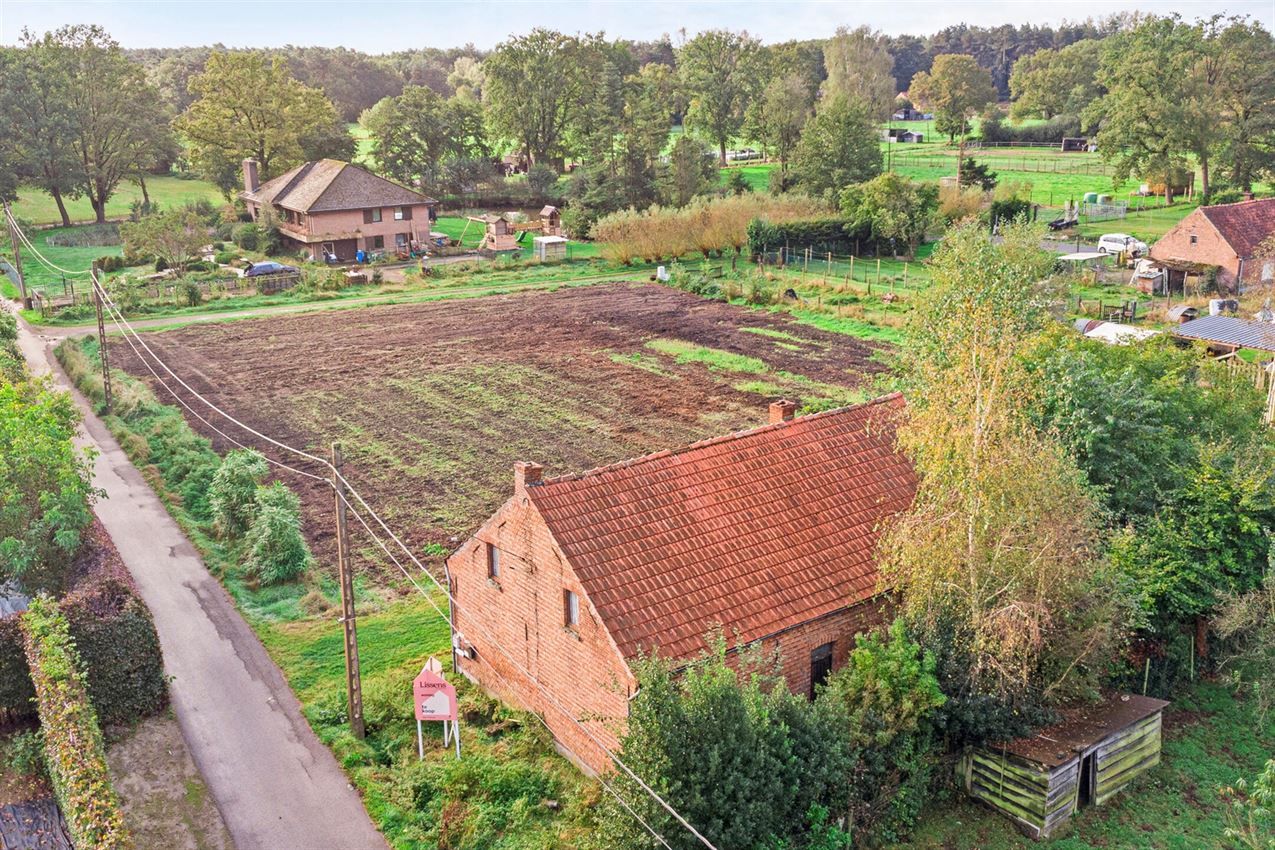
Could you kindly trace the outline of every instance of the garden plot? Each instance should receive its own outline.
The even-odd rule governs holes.
[[[347,476],[418,551],[438,558],[467,536],[511,493],[514,460],[542,462],[548,476],[578,471],[766,422],[767,402],[783,395],[821,408],[865,398],[871,375],[882,371],[881,346],[800,322],[785,314],[728,305],[657,285],[624,283],[440,303],[375,308],[194,327],[148,335],[149,344],[184,380],[251,426],[325,457],[333,440],[343,443]],[[332,492],[317,482],[284,472],[303,500],[306,532],[322,564],[332,564]],[[151,378],[124,342],[114,341],[111,362],[139,377]],[[234,447],[189,416],[190,423],[223,451]],[[364,557],[371,559],[370,543],[356,536]]]

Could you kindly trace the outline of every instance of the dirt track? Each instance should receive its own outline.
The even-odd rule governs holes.
[[[514,460],[543,462],[549,475],[588,468],[764,422],[772,391],[746,381],[757,376],[718,370],[645,347],[651,339],[676,340],[765,361],[768,375],[800,376],[815,382],[854,388],[880,369],[871,344],[797,323],[786,315],[738,308],[653,284],[618,284],[417,305],[385,307],[185,328],[147,336],[152,347],[192,386],[257,429],[326,456],[334,439],[344,443],[349,478],[418,546],[433,542],[447,548],[470,532],[509,495]],[[325,487],[290,475],[306,506],[307,532],[323,562],[330,552],[331,494]],[[113,362],[138,375],[146,373],[121,341],[112,345]],[[198,422],[192,422],[223,451],[231,447]],[[741,329],[766,329],[770,337]]]

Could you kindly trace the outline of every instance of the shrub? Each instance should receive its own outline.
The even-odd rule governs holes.
[[[131,577],[103,529],[95,524],[86,535],[87,540],[71,572],[78,577],[60,606],[79,654],[84,661],[89,697],[98,716],[104,722],[130,722],[160,710],[167,700],[167,686],[159,642],[149,611],[138,596]],[[34,691],[23,646],[19,617],[0,619],[0,709],[18,718],[32,714]]]
[[[104,743],[95,713],[88,699],[81,660],[70,637],[67,621],[54,601],[46,597],[37,597],[23,616],[24,645],[34,684],[45,747],[45,760],[52,785],[74,843],[79,850],[122,850],[133,847],[106,764]]]
[[[758,218],[748,223],[748,250],[751,256],[756,256],[764,252],[787,250],[790,254],[803,253],[809,248],[816,254],[831,252],[835,254],[847,254],[858,253],[864,243],[870,243],[870,233],[853,230],[844,218],[836,216],[823,216],[815,218],[805,218],[782,221]]]
[[[1241,778],[1233,786],[1222,789],[1222,796],[1228,805],[1225,815],[1226,825],[1224,832],[1226,837],[1245,850],[1275,850],[1275,757],[1267,761],[1263,769],[1251,783]]]
[[[183,269],[187,272],[205,272],[217,270],[217,264],[202,260],[196,260],[185,264]]]
[[[885,634],[860,635],[847,665],[832,676],[821,697],[837,705],[845,718],[849,743],[861,753],[862,763],[851,808],[857,828],[889,841],[898,841],[913,825],[926,798],[934,762],[933,715],[946,701],[935,674],[936,659],[911,638],[902,619],[896,619]]]
[[[558,180],[558,173],[550,167],[541,163],[537,163],[531,166],[526,175],[527,186],[534,197],[544,197],[555,186]]]
[[[259,229],[255,223],[242,223],[233,227],[232,238],[235,244],[246,251],[256,251],[260,246],[261,241]]]
[[[259,485],[269,471],[266,460],[260,452],[250,449],[241,449],[228,452],[212,478],[208,499],[215,529],[221,536],[237,536],[247,530],[252,524],[257,511]]]
[[[40,779],[47,778],[47,772],[44,760],[44,743],[39,731],[27,730],[13,735],[5,746],[3,754],[3,763],[9,770],[18,775]]]
[[[226,265],[233,263],[240,258],[238,252],[222,250],[217,252],[214,256],[214,259],[217,264]]]
[[[251,550],[244,566],[264,584],[275,584],[295,579],[305,572],[312,562],[312,556],[301,532],[300,518],[296,498],[279,483],[274,486],[259,488],[256,515],[247,538]]]
[[[28,588],[59,588],[65,570],[80,545],[82,532],[92,519],[90,506],[97,493],[91,484],[90,455],[76,448],[72,441],[80,418],[68,394],[53,391],[47,382],[26,382],[0,385],[0,499],[0,579],[22,576]]]

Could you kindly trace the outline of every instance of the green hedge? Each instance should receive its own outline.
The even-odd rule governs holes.
[[[21,618],[26,656],[32,673],[43,736],[46,764],[52,785],[77,850],[123,850],[135,846],[125,826],[118,797],[111,783],[101,731],[86,689],[82,672],[84,665],[71,638],[68,623],[53,599],[39,596]]]
[[[136,592],[134,584],[104,530],[95,523],[87,532],[87,543],[73,566],[74,584],[60,604],[73,638],[86,665],[88,693],[98,717],[105,723],[128,723],[161,710],[167,702],[167,685],[158,637],[149,611]],[[14,718],[35,714],[34,692],[16,616],[0,621],[0,710]]]
[[[760,218],[751,220],[747,229],[749,255],[756,256],[764,252],[785,250],[793,257],[810,249],[817,254],[833,253],[843,255],[864,253],[875,247],[867,231],[854,228],[844,219],[838,216],[796,220],[777,224]]]

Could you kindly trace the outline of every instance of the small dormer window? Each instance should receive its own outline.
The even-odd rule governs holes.
[[[1190,244],[1194,245],[1198,243],[1198,235],[1192,234],[1189,238]]]
[[[487,574],[489,579],[495,581],[499,579],[500,575],[500,552],[491,542],[484,545],[486,552]]]
[[[570,590],[564,590],[564,624],[569,627],[576,626],[579,622],[579,603],[577,594]]]

